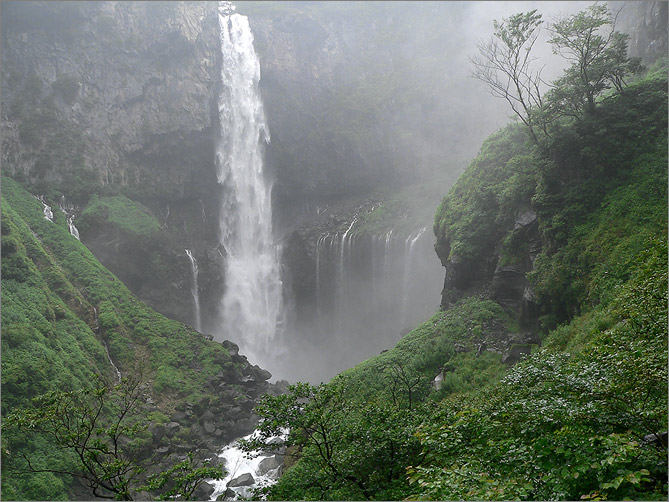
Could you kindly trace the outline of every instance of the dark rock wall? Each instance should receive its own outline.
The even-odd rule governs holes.
[[[110,195],[120,193],[147,206],[162,226],[162,233],[151,240],[139,240],[110,223],[92,227],[80,236],[105,264],[150,305],[170,317],[193,324],[190,265],[184,249],[189,248],[198,259],[205,278],[216,279],[220,265],[210,251],[217,246],[218,189],[215,177],[214,146],[217,135],[218,29],[215,2],[11,2],[2,4],[2,170],[27,184],[35,194],[59,191],[81,212],[92,192]],[[223,282],[204,281],[205,298],[218,298]],[[202,306],[207,313],[218,308],[211,299]]]
[[[629,54],[634,57],[639,57],[647,65],[653,64],[658,58],[667,57],[669,30],[669,3],[665,1],[610,1],[609,7],[613,14],[617,14],[616,23],[616,29],[629,35]]]

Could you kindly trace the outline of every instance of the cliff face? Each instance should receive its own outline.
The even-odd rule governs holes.
[[[659,58],[667,56],[668,40],[668,24],[669,18],[668,3],[664,1],[652,1],[634,2],[612,1],[609,5],[611,12],[617,13],[616,28],[620,31],[629,34],[629,52],[631,56],[641,58],[644,64],[652,64]]]
[[[319,2],[238,2],[238,10],[249,16],[261,65],[261,84],[272,140],[267,150],[267,163],[275,179],[274,198],[280,225],[297,217],[313,218],[315,206],[323,206],[353,195],[363,200],[375,188],[381,186],[400,187],[443,171],[456,172],[475,152],[476,145],[506,120],[506,111],[482,88],[482,99],[472,100],[468,98],[473,82],[469,80],[466,49],[472,40],[467,30],[473,29],[468,5],[459,3],[411,2],[373,3]]]
[[[218,28],[215,2],[13,2],[2,6],[3,170],[41,194],[63,194],[78,217],[92,193],[115,195],[121,193],[146,206],[161,225],[161,236],[152,243],[139,239],[102,217],[80,234],[84,242],[143,299],[171,317],[191,322],[189,261],[183,250],[191,247],[209,277],[215,277],[221,265],[208,260],[208,252],[216,243],[218,196],[213,163],[218,111],[216,105]],[[163,271],[167,266],[172,272],[167,278]]]
[[[15,2],[2,6],[2,159],[4,172],[25,184],[33,193],[46,195],[55,204],[71,205],[84,243],[141,298],[167,316],[194,324],[190,264],[185,248],[198,260],[204,331],[216,320],[223,279],[217,235],[220,192],[216,183],[214,154],[218,124],[216,100],[220,66],[216,3],[212,2]],[[462,20],[462,11],[432,4],[408,9],[406,5],[294,4],[239,2],[238,11],[249,15],[261,64],[261,87],[272,140],[266,152],[266,167],[274,181],[275,228],[279,236],[290,233],[301,224],[310,224],[320,207],[353,197],[362,200],[377,186],[396,187],[441,167],[456,172],[475,144],[496,126],[487,101],[471,103],[467,115],[481,119],[463,121],[450,103],[469,91],[455,76],[465,71],[462,56],[443,58],[440,51],[461,41],[445,39],[444,19],[454,31]],[[105,198],[122,195],[147,209],[161,228],[149,237],[130,232],[104,212],[81,217],[93,193]]]
[[[644,233],[662,232],[662,221],[646,215],[665,205],[666,149],[666,76],[660,71],[625,89],[621,94],[601,103],[594,115],[557,131],[546,141],[544,153],[532,147],[522,126],[508,126],[486,140],[479,154],[443,200],[435,219],[436,251],[446,271],[441,306],[446,310],[467,296],[479,296],[496,301],[516,320],[527,341],[537,342],[537,334],[551,329],[600,304],[604,304],[627,277],[623,271],[631,256],[643,248]],[[631,197],[644,193],[645,202],[629,208],[621,222],[612,220],[622,197]],[[652,183],[659,188],[645,188]]]

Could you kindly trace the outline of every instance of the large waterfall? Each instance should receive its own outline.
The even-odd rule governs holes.
[[[260,67],[253,45],[253,37],[247,17],[235,13],[231,2],[220,2],[219,7],[221,66],[221,86],[218,103],[221,132],[217,150],[217,174],[222,194],[220,214],[220,243],[225,251],[225,292],[222,299],[222,326],[218,336],[236,341],[250,360],[263,365],[270,355],[270,343],[275,334],[282,309],[282,289],[279,266],[280,248],[273,243],[272,226],[271,187],[263,172],[263,150],[269,136],[259,91]]]

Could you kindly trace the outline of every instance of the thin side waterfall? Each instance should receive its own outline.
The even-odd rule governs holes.
[[[407,307],[408,303],[410,274],[412,270],[413,258],[413,253],[416,242],[417,242],[426,230],[426,227],[422,227],[416,234],[410,234],[405,241],[405,245],[404,276],[402,292],[402,325],[406,325],[407,321]]]
[[[77,228],[74,224],[73,222],[74,218],[74,215],[69,215],[67,219],[68,227],[69,230],[71,234],[72,235],[78,240],[80,240],[80,237],[79,232]]]
[[[197,262],[190,250],[184,249],[191,263],[192,278],[191,293],[193,297],[194,302],[195,326],[194,326],[197,331],[201,331],[201,320],[200,305],[199,296],[198,273],[198,267]]]
[[[225,250],[225,291],[221,302],[222,324],[221,338],[229,338],[239,344],[243,352],[261,365],[270,355],[270,343],[275,335],[282,311],[282,286],[279,267],[280,247],[274,244],[272,231],[271,185],[263,174],[263,146],[270,140],[258,87],[260,76],[259,61],[253,46],[253,37],[247,17],[235,13],[231,2],[220,2],[219,7],[220,47],[222,60],[221,71],[221,88],[218,100],[218,106],[221,131],[216,153],[218,182],[221,188],[220,229],[220,244]]]

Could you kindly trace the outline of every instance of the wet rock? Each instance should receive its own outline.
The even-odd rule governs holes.
[[[202,415],[209,409],[210,405],[210,401],[209,397],[206,396],[202,398],[194,405],[193,406],[193,411],[197,416],[201,416]]]
[[[509,364],[514,364],[520,360],[521,356],[526,354],[530,354],[532,345],[530,344],[513,344],[510,348],[506,355],[502,359],[502,363]]]
[[[149,430],[152,436],[152,439],[154,443],[159,443],[165,434],[165,426],[161,424],[151,424],[153,425],[149,426]]]
[[[237,497],[235,496],[237,495],[235,491],[229,488],[224,492],[224,493],[218,496],[216,500],[219,501],[229,500],[233,500]]]
[[[215,487],[211,484],[203,480],[198,486],[194,492],[193,497],[194,500],[210,500],[211,496],[215,492]]]
[[[233,357],[238,355],[239,353],[239,346],[232,342],[227,340],[224,340],[221,344],[230,354]]]
[[[176,422],[169,422],[165,427],[165,434],[169,437],[173,437],[174,435],[180,427],[180,425]]]
[[[525,277],[525,271],[523,267],[515,265],[499,267],[495,270],[492,280],[491,289],[491,297],[501,305],[507,309],[516,313],[520,313],[527,284]]]
[[[249,473],[245,473],[235,478],[228,483],[228,486],[231,487],[252,486],[255,482],[254,477]]]
[[[275,455],[264,459],[259,463],[258,470],[258,474],[263,475],[272,470],[283,465],[283,459]]]
[[[174,422],[183,423],[188,420],[189,417],[187,413],[183,411],[176,411],[171,415],[171,420]]]

